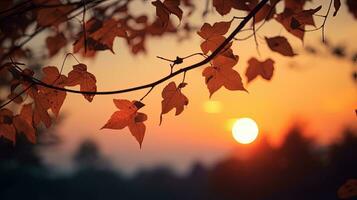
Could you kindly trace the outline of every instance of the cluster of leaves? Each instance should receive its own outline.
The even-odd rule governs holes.
[[[149,20],[150,16],[146,14],[133,15],[130,9],[132,1],[126,0],[115,0],[111,1],[101,0],[72,1],[66,0],[31,0],[29,1],[1,1],[0,24],[1,31],[0,40],[1,45],[0,52],[1,74],[8,72],[12,75],[9,86],[10,90],[9,99],[23,106],[19,114],[14,116],[9,109],[1,108],[0,113],[0,135],[15,142],[14,136],[16,132],[25,134],[31,142],[36,142],[35,128],[42,122],[48,128],[51,124],[50,110],[56,118],[68,92],[81,93],[90,103],[93,99],[94,95],[106,93],[97,91],[95,76],[87,71],[87,66],[79,62],[67,76],[62,74],[57,67],[43,67],[41,80],[34,77],[34,71],[28,68],[22,69],[13,61],[6,64],[7,57],[14,57],[18,59],[32,59],[33,49],[25,46],[31,39],[43,31],[47,30],[47,37],[45,41],[48,51],[44,57],[51,58],[73,42],[73,53],[78,53],[85,57],[95,57],[99,51],[109,50],[114,53],[113,47],[114,39],[121,36],[126,42],[133,55],[146,52],[146,39],[153,36],[162,36],[169,33],[177,35],[194,30],[188,20],[189,16],[197,9],[192,0],[154,0],[147,6],[156,11],[154,20]],[[122,93],[146,88],[150,88],[149,92],[157,85],[181,73],[185,75],[188,70],[208,64],[202,73],[211,96],[223,86],[229,90],[235,90],[246,91],[241,76],[234,68],[240,59],[232,47],[236,34],[252,19],[252,36],[256,37],[256,24],[264,25],[266,21],[275,20],[289,33],[303,41],[307,26],[315,26],[314,16],[320,11],[322,6],[305,10],[307,0],[240,0],[212,0],[212,6],[222,16],[230,13],[234,10],[244,11],[248,13],[235,30],[226,36],[234,22],[241,18],[235,17],[229,21],[216,22],[212,25],[205,22],[197,33],[203,40],[200,46],[205,59],[199,63],[173,71],[167,76],[148,85],[110,92],[111,93]],[[138,112],[144,105],[143,98],[139,100],[114,99],[114,104],[119,110],[115,112],[103,127],[109,129],[122,129],[127,127],[141,146],[146,129],[144,123],[148,118],[146,114]],[[187,84],[184,80],[180,83],[170,82],[162,91],[162,107],[160,124],[164,115],[176,108],[176,115],[182,113],[189,100],[181,91]],[[252,56],[249,60],[245,75],[249,83],[260,75],[263,79],[271,80],[274,70],[274,62],[270,57],[262,61]],[[273,51],[288,57],[296,56],[287,38],[279,34],[275,36],[265,36],[266,45]],[[323,24],[314,30],[323,29],[333,1],[335,11],[333,15],[336,15],[341,5],[340,0],[332,0],[326,14],[322,16],[325,20]],[[348,0],[347,6],[356,19],[356,2]],[[183,63],[184,58],[178,57],[171,66]],[[283,12],[277,13],[275,8],[279,4],[283,6]],[[79,91],[66,88],[77,85],[81,86]],[[75,19],[79,15],[83,17],[79,24]],[[179,25],[174,25],[174,18],[179,19]],[[31,99],[23,100],[26,96]],[[185,9],[190,11],[185,13]]]
[[[10,140],[14,143],[16,142],[16,132],[25,134],[29,141],[35,143],[36,141],[35,127],[42,123],[48,128],[52,125],[52,120],[49,111],[53,113],[56,118],[59,114],[60,110],[66,98],[66,92],[64,89],[63,91],[46,87],[46,84],[57,88],[61,88],[79,85],[81,90],[84,91],[96,92],[97,89],[95,76],[87,71],[87,66],[81,63],[73,66],[73,70],[68,73],[68,76],[63,75],[58,71],[57,67],[49,66],[42,68],[43,76],[40,82],[45,84],[44,86],[38,85],[28,81],[32,80],[34,73],[31,69],[19,70],[13,67],[13,63],[7,63],[3,70],[9,69],[13,74],[13,78],[10,85],[11,91],[9,98],[13,98],[17,104],[23,104],[20,114],[13,116],[13,112],[5,108],[2,108],[0,117],[1,123],[1,127],[0,135]],[[93,99],[94,95],[86,94],[82,94],[90,103]],[[22,91],[23,94],[18,94],[18,90]]]

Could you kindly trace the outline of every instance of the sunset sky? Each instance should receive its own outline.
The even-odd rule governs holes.
[[[202,68],[191,71],[186,75],[187,86],[181,91],[189,98],[189,104],[181,115],[175,117],[173,111],[163,116],[163,123],[159,127],[159,120],[161,109],[161,91],[168,82],[155,88],[143,102],[147,105],[141,110],[149,116],[142,150],[127,129],[121,130],[99,130],[117,109],[112,102],[112,98],[136,100],[141,98],[147,90],[125,94],[104,96],[95,96],[92,103],[88,103],[81,95],[69,94],[62,108],[64,119],[56,130],[63,139],[61,146],[46,152],[47,163],[64,168],[68,168],[72,153],[83,139],[90,138],[96,141],[103,152],[118,169],[130,173],[138,169],[164,165],[174,168],[180,172],[185,172],[196,160],[208,164],[213,163],[227,155],[239,145],[234,140],[230,131],[233,119],[249,117],[256,121],[260,130],[260,136],[266,137],[277,146],[287,130],[296,123],[301,124],[308,136],[314,138],[323,145],[339,138],[338,134],[345,127],[357,127],[355,110],[357,106],[357,85],[350,76],[355,67],[350,60],[337,58],[328,53],[321,43],[321,31],[306,33],[304,44],[296,38],[290,36],[278,23],[273,20],[265,25],[258,34],[260,56],[256,51],[253,39],[233,42],[233,50],[240,58],[235,68],[239,71],[249,93],[238,91],[229,91],[222,88],[210,98],[202,74]],[[189,39],[179,42],[176,37],[150,38],[147,43],[148,53],[144,55],[133,56],[129,51],[124,40],[119,38],[115,42],[114,54],[108,51],[101,53],[92,61],[77,57],[88,66],[88,70],[96,76],[99,92],[130,87],[152,82],[170,73],[168,63],[155,57],[159,56],[173,58],[199,52],[201,39],[194,32]],[[326,26],[326,36],[330,43],[335,45],[340,44],[346,46],[349,52],[357,53],[357,30],[356,23],[343,4],[337,17],[329,17]],[[272,80],[268,82],[259,78],[247,84],[245,74],[248,59],[254,56],[261,60],[272,58],[275,62],[275,70]],[[286,58],[268,50],[263,37],[280,35],[287,36],[294,49],[299,55],[293,58]],[[211,23],[223,20],[230,20],[232,16],[222,18],[217,15],[202,19],[199,14],[193,17],[193,21],[199,26],[205,22]],[[303,49],[304,45],[314,46],[323,52],[318,55],[307,54]],[[61,66],[65,52],[47,63],[49,65]],[[185,60],[184,64],[175,67],[183,67],[201,60],[202,56]],[[65,65],[64,74],[68,72],[76,62],[71,57]],[[319,13],[325,13],[328,1],[325,2]],[[322,21],[316,17],[316,24],[320,25]],[[177,76],[174,80],[181,81],[182,76]],[[235,21],[231,27],[235,27],[240,21]],[[245,13],[233,13],[242,17]]]

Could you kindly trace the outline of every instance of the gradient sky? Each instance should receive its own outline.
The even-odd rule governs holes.
[[[209,164],[216,162],[237,147],[237,143],[232,138],[230,128],[232,120],[241,117],[249,117],[255,119],[260,129],[260,135],[264,135],[275,144],[279,143],[287,129],[295,123],[301,123],[310,137],[316,138],[319,143],[326,144],[339,138],[338,132],[347,126],[357,126],[354,110],[357,106],[357,88],[350,75],[355,66],[350,61],[336,58],[325,52],[320,55],[304,54],[302,42],[288,35],[286,31],[273,20],[259,32],[260,56],[256,53],[253,39],[241,42],[234,42],[233,51],[241,57],[235,68],[240,72],[249,93],[221,89],[210,98],[201,73],[203,68],[190,71],[186,77],[187,86],[182,91],[189,99],[189,104],[181,115],[174,117],[174,112],[164,115],[163,124],[159,127],[159,117],[161,110],[161,91],[168,82],[156,88],[145,100],[146,106],[141,110],[148,114],[147,129],[142,150],[127,129],[121,130],[99,130],[116,110],[112,98],[139,99],[145,94],[146,90],[126,94],[103,96],[95,96],[93,103],[88,103],[81,95],[69,94],[61,110],[65,117],[56,130],[63,139],[63,145],[46,152],[46,158],[50,164],[64,168],[68,167],[72,152],[76,150],[78,143],[86,138],[92,138],[98,143],[103,152],[118,169],[130,173],[138,169],[154,167],[160,165],[166,165],[184,173],[196,160]],[[167,63],[156,58],[157,55],[169,58],[173,58],[199,52],[201,40],[197,34],[192,34],[190,39],[178,43],[175,37],[153,38],[147,42],[148,54],[136,56],[131,55],[126,46],[125,41],[119,38],[115,42],[115,54],[108,52],[99,53],[95,60],[79,59],[88,65],[88,70],[96,75],[98,90],[110,90],[130,87],[154,81],[170,72]],[[357,30],[356,23],[343,5],[337,17],[328,19],[326,26],[326,35],[331,43],[345,45],[353,52],[357,52]],[[273,79],[269,82],[259,78],[247,85],[244,75],[248,59],[253,56],[261,60],[271,58],[275,60],[275,69]],[[265,35],[274,36],[280,34],[286,36],[299,55],[293,58],[286,58],[268,50],[263,38]],[[321,48],[321,31],[306,34],[304,44]],[[204,20],[198,16],[193,16],[194,23],[213,22],[231,18],[231,16],[224,17],[212,16]],[[49,61],[48,65],[61,65],[65,52],[55,59]],[[69,59],[64,70],[65,74],[70,70],[72,64],[76,64],[73,59]],[[198,57],[187,60],[182,68],[203,58]],[[209,105],[214,105],[218,108],[213,113],[208,109]],[[180,81],[183,76],[179,76],[173,80]],[[326,5],[320,12],[325,13]],[[320,19],[316,19],[317,24],[321,23]],[[234,13],[241,16],[245,13]],[[235,27],[238,21],[231,25]]]

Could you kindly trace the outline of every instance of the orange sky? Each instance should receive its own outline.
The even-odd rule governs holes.
[[[250,117],[257,121],[261,134],[266,135],[272,142],[279,143],[285,130],[295,122],[302,122],[307,132],[321,143],[326,143],[339,137],[338,132],[345,126],[357,126],[354,110],[357,106],[357,93],[356,84],[351,80],[352,62],[330,56],[314,56],[305,54],[302,50],[303,45],[297,38],[287,37],[299,55],[292,59],[283,57],[269,50],[262,39],[264,35],[274,36],[280,34],[287,36],[286,31],[274,21],[266,25],[259,34],[261,56],[257,55],[253,40],[233,43],[233,50],[241,57],[235,69],[239,71],[249,92],[229,91],[221,89],[210,99],[220,106],[219,112],[207,113],[205,106],[210,97],[201,74],[202,69],[197,69],[189,72],[186,77],[187,85],[182,92],[191,100],[182,115],[175,117],[173,111],[164,116],[163,124],[159,126],[159,117],[161,109],[161,92],[165,84],[158,87],[145,99],[146,106],[141,110],[150,116],[146,124],[147,128],[142,151],[127,129],[121,130],[99,130],[116,109],[112,102],[112,98],[139,99],[147,91],[140,91],[128,94],[104,96],[95,96],[93,103],[88,103],[81,95],[69,94],[62,108],[65,119],[57,130],[64,140],[63,145],[56,150],[48,152],[48,163],[64,165],[68,161],[71,152],[75,150],[77,144],[84,138],[92,138],[99,143],[105,155],[109,157],[114,165],[127,172],[132,172],[137,169],[165,164],[182,172],[192,165],[192,161],[199,160],[208,164],[214,162],[233,150],[237,146],[232,137],[228,125],[234,118]],[[175,38],[170,37],[150,39],[148,43],[148,55],[131,56],[122,38],[115,41],[115,55],[109,52],[100,53],[94,61],[81,59],[98,79],[98,90],[109,90],[130,87],[153,81],[169,73],[168,64],[154,57],[158,55],[170,58],[200,52],[200,38],[194,33],[191,39],[179,43]],[[328,19],[326,30],[327,36],[334,44],[345,44],[350,49],[356,51],[357,33],[356,23],[347,12],[344,4],[337,17]],[[247,85],[244,75],[248,60],[252,55],[261,60],[271,58],[275,60],[275,69],[273,78],[269,83],[259,78]],[[322,32],[306,33],[305,44],[319,44]],[[47,64],[57,66],[61,64],[63,56],[60,56]],[[76,63],[70,59],[66,66],[65,74],[71,69],[71,65]],[[220,17],[214,16],[204,20],[210,22],[219,21]],[[202,59],[198,57],[187,61],[187,65]],[[196,23],[201,24],[202,18],[195,17]],[[174,80],[182,80],[181,75]]]

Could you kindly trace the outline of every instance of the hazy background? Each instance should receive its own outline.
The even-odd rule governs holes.
[[[343,3],[337,17],[329,17],[326,26],[326,37],[331,45],[340,45],[346,47],[348,56],[344,58],[333,56],[329,49],[321,45],[321,32],[306,33],[304,43],[291,36],[274,20],[266,24],[258,34],[260,57],[256,52],[253,39],[241,42],[234,42],[233,51],[240,56],[239,64],[234,68],[240,72],[249,93],[228,91],[222,88],[210,98],[201,73],[203,68],[190,71],[186,77],[187,86],[182,90],[190,101],[184,112],[176,118],[172,112],[164,116],[163,123],[159,127],[159,117],[161,110],[161,92],[166,83],[156,88],[143,102],[147,105],[141,110],[149,115],[149,119],[146,123],[147,129],[142,150],[127,129],[121,130],[99,130],[116,109],[112,102],[112,98],[140,99],[146,91],[139,91],[128,94],[101,96],[95,96],[92,103],[88,103],[81,95],[69,94],[62,108],[63,119],[53,132],[57,132],[62,141],[59,146],[52,147],[43,152],[46,162],[54,169],[65,170],[72,169],[71,161],[72,155],[82,140],[89,138],[96,142],[106,158],[108,158],[114,166],[127,174],[131,174],[139,169],[156,167],[164,165],[172,168],[179,173],[186,173],[195,160],[209,166],[221,159],[239,146],[232,138],[230,128],[233,120],[242,117],[250,117],[256,121],[260,129],[260,136],[265,137],[275,145],[280,144],[285,132],[296,122],[301,124],[308,137],[315,138],[319,144],[327,144],[340,138],[342,129],[348,126],[357,127],[355,110],[357,106],[357,89],[351,75],[356,66],[351,61],[350,56],[357,51],[357,29],[354,21]],[[119,38],[115,40],[114,51],[117,53],[102,52],[93,60],[79,59],[88,66],[88,70],[96,76],[99,91],[125,88],[151,82],[169,73],[169,64],[155,57],[159,56],[173,58],[199,52],[201,39],[194,32],[189,39],[178,42],[176,37],[150,38],[147,45],[148,54],[133,56],[126,47],[125,41]],[[248,85],[244,76],[248,60],[252,55],[262,60],[269,58],[275,59],[274,76],[269,83],[259,78]],[[287,36],[294,49],[299,55],[293,58],[285,58],[269,50],[263,39],[265,35],[274,36],[280,34]],[[244,17],[245,13],[235,12],[223,18],[215,14],[203,20],[198,11],[193,20],[199,28],[203,22],[211,23],[225,19],[230,20],[233,15]],[[48,65],[60,66],[66,52],[49,61]],[[307,45],[320,49],[318,54],[310,54],[303,50]],[[66,62],[64,73],[70,72],[72,64],[77,64],[72,58]],[[188,60],[182,65],[176,67],[184,67],[201,59],[199,56]],[[319,14],[324,14],[329,1],[325,0]],[[134,9],[139,13],[144,11],[143,7]],[[43,45],[34,40],[30,45]],[[321,24],[321,19],[316,18],[317,27]],[[231,27],[235,27],[240,21],[235,21]],[[182,80],[181,75],[174,80]]]

